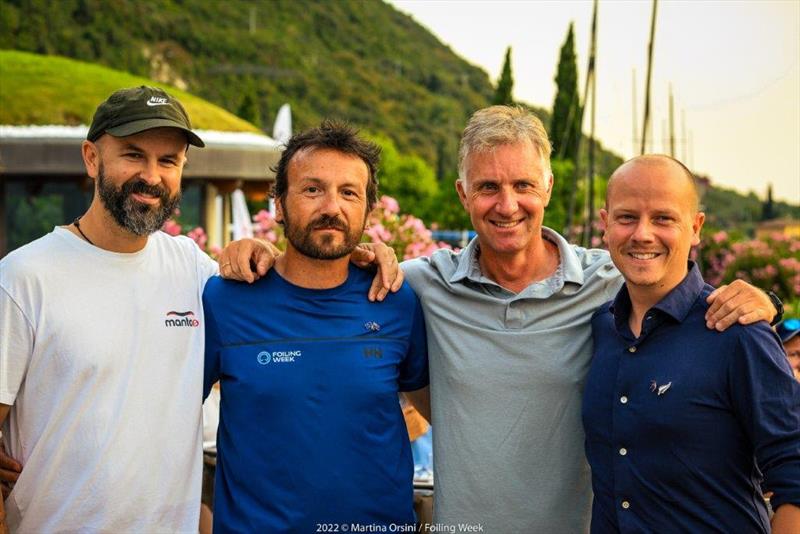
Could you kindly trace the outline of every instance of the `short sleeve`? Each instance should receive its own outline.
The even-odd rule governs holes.
[[[424,314],[418,298],[413,296],[414,306],[408,350],[400,366],[399,390],[404,391],[414,391],[429,385],[427,342]]]
[[[214,383],[218,381],[220,377],[220,351],[222,346],[219,331],[215,317],[212,293],[213,293],[213,283],[207,285],[203,295],[203,305],[205,325],[204,375],[203,392],[203,400],[208,396]]]
[[[195,251],[197,258],[197,264],[198,274],[201,286],[201,289],[210,278],[219,274],[219,270],[217,262],[212,259],[209,255],[202,251],[196,243],[194,243]]]
[[[0,403],[10,405],[14,403],[27,371],[33,351],[35,337],[33,327],[19,306],[4,288],[0,287]]]

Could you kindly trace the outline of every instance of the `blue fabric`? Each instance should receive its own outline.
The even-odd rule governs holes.
[[[587,458],[591,466],[593,491],[592,532],[769,532],[769,522],[762,491],[774,491],[773,508],[785,503],[800,504],[800,386],[793,378],[777,336],[764,321],[747,327],[736,325],[721,333],[705,328],[706,298],[713,289],[704,283],[695,264],[685,279],[646,314],[639,339],[634,337],[628,325],[632,305],[625,287],[593,316],[594,355],[585,390],[583,408]]]
[[[273,270],[251,286],[212,277],[207,284],[203,298],[207,324],[204,394],[220,379],[221,401],[215,493],[214,532],[316,532],[320,523],[379,525],[413,524],[413,464],[407,432],[398,398],[398,391],[415,390],[428,385],[425,327],[421,308],[412,290],[406,285],[380,303],[369,303],[366,297],[373,273],[351,267],[346,283],[330,290],[310,290],[291,285]]]

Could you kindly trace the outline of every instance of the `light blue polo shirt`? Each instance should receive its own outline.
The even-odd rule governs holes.
[[[425,315],[428,340],[434,438],[435,521],[447,524],[481,524],[486,532],[585,532],[589,528],[591,496],[589,469],[583,453],[584,439],[581,418],[581,397],[592,353],[591,316],[598,307],[613,298],[623,281],[606,251],[585,249],[571,245],[556,232],[543,227],[543,236],[558,246],[560,262],[555,275],[514,294],[482,275],[477,259],[479,245],[476,237],[460,254],[441,249],[430,257],[403,262],[406,279],[419,296]]]

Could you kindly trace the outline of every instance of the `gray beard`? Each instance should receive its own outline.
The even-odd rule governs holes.
[[[100,199],[116,223],[122,228],[138,236],[146,236],[158,231],[174,212],[182,198],[179,190],[172,198],[163,186],[149,185],[142,180],[132,179],[122,184],[119,189],[107,180],[101,162],[98,172],[98,190]],[[134,201],[131,196],[134,193],[144,193],[157,196],[161,200],[160,205],[154,207]]]

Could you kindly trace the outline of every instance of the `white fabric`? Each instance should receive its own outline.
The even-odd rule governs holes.
[[[216,265],[186,237],[174,238],[160,232],[150,236],[144,250],[130,254],[111,253],[95,247],[62,227],[0,260],[0,403],[13,405],[3,429],[9,453],[23,463],[23,471],[6,503],[10,531],[23,533],[90,532],[197,532],[202,469],[201,450],[201,412],[204,329],[201,295],[206,280],[216,272]],[[169,320],[179,320],[191,326],[171,326]],[[194,315],[176,316],[168,312],[188,312]]]

